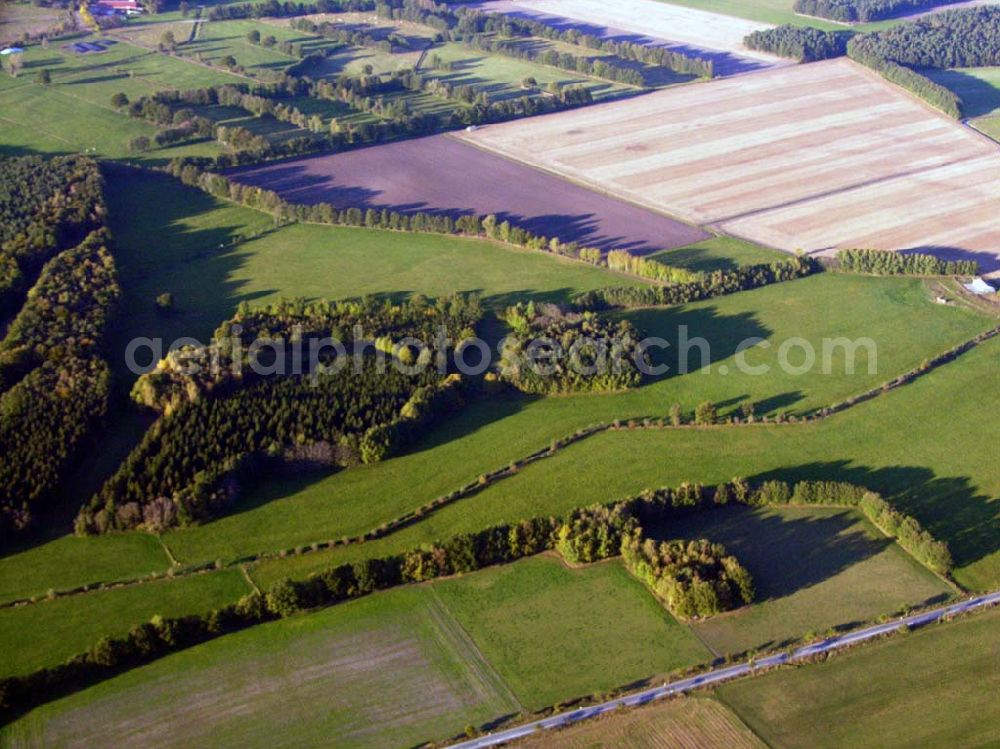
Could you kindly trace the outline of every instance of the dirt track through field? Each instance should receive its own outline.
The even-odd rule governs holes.
[[[478,145],[687,220],[782,249],[814,252],[846,247],[933,251],[942,256],[977,258],[986,270],[1000,269],[1000,152],[993,143],[937,112],[852,62],[842,59],[665,91],[622,102],[482,129],[462,136]]]

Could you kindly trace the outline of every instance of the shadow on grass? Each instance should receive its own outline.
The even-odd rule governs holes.
[[[962,115],[967,118],[973,118],[989,114],[1000,108],[1000,90],[979,78],[957,70],[939,69],[930,69],[921,71],[937,83],[944,86],[958,95],[961,99]]]
[[[662,540],[706,538],[721,544],[749,570],[757,588],[757,603],[785,597],[823,582],[881,552],[893,542],[889,538],[872,539],[861,530],[849,530],[858,523],[858,514],[848,510],[806,518],[789,518],[747,507],[732,507],[696,513],[646,529],[654,537]]]
[[[803,480],[830,480],[847,482],[866,487],[880,493],[902,511],[915,517],[933,536],[946,542],[951,551],[957,568],[967,566],[1000,551],[1000,501],[977,492],[968,477],[938,477],[930,469],[913,466],[895,466],[876,469],[842,461],[816,462],[774,470],[752,477],[753,483],[774,479],[792,482]]]

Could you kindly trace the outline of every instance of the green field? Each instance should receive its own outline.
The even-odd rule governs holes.
[[[949,544],[957,562],[956,579],[967,588],[982,589],[995,586],[1000,578],[1000,538],[996,497],[1000,497],[1000,482],[994,470],[993,446],[1000,435],[1000,426],[981,420],[981,403],[968,395],[998,387],[996,365],[1000,342],[994,341],[906,387],[822,422],[804,425],[611,432],[592,437],[534,465],[471,498],[443,508],[416,525],[369,544],[264,563],[253,574],[264,585],[290,573],[297,575],[351,558],[380,555],[489,525],[633,495],[647,488],[690,481],[721,482],[738,475],[763,478],[847,480],[880,490]],[[454,488],[479,465],[503,466],[513,448],[526,446],[511,444],[525,434],[505,431],[501,420],[464,437],[461,451],[450,457],[448,443],[358,472],[346,473],[300,490],[278,503],[294,514],[311,499],[314,519],[319,502],[330,503],[330,516],[342,523],[371,508],[379,498],[371,474],[384,474],[378,486],[388,489],[381,502],[383,517],[407,503],[412,508],[444,486]],[[184,541],[198,541],[202,555],[221,539],[202,533],[209,527],[174,532],[169,538],[172,548],[184,548]],[[215,522],[228,527],[232,551],[243,548],[235,529],[256,510]],[[414,481],[420,466],[417,457],[438,467]],[[471,411],[456,419],[443,430],[455,430]],[[567,403],[566,398],[532,405]],[[450,473],[455,462],[466,469]],[[435,465],[432,453],[442,458]]]
[[[543,557],[432,584],[397,589],[314,613],[264,625],[189,649],[34,711],[7,729],[5,747],[66,746],[81,741],[120,746],[313,746],[332,741],[339,747],[408,747],[430,738],[448,738],[471,724],[476,725],[569,696],[596,692],[702,660],[708,655],[689,632],[670,617],[617,562],[571,571],[553,558]]]
[[[690,412],[700,400],[710,399],[733,410],[743,401],[755,401],[758,414],[814,408],[859,393],[921,363],[931,352],[940,351],[985,327],[990,322],[966,311],[930,304],[921,281],[860,278],[829,274],[676,309],[640,312],[631,316],[641,330],[677,342],[679,325],[689,325],[691,336],[704,336],[721,352],[709,371],[664,378],[628,394],[540,399],[510,398],[476,403],[440,427],[410,454],[319,480],[266,485],[247,500],[243,511],[201,527],[170,532],[164,538],[176,556],[186,562],[237,557],[265,549],[275,550],[368,531],[470,481],[594,422],[666,415],[672,403],[679,402]],[[688,438],[686,433],[610,434],[571,448],[566,454],[527,470],[467,502],[450,507],[401,532],[395,545],[404,548],[454,533],[610,499],[650,486],[699,477],[685,473],[683,463],[661,478],[670,462],[641,447],[629,456],[629,464],[643,463],[641,484],[627,473],[604,469],[609,463],[590,445],[615,440],[640,446],[653,439]],[[736,373],[731,354],[739,340],[757,335],[777,342],[796,335],[814,341],[844,335],[852,338],[868,334],[879,343],[878,372],[871,376],[866,366],[853,375],[796,376],[776,371],[766,377]],[[559,465],[577,473],[559,488],[544,480]],[[752,350],[746,358],[754,363],[774,361],[776,347]]]
[[[659,0],[671,5],[683,6],[705,11],[723,14],[775,25],[789,24],[799,26],[810,26],[826,30],[844,30],[846,25],[822,19],[798,15],[793,11],[794,0]],[[890,20],[867,24],[859,24],[850,28],[859,31],[873,31],[902,22]]]
[[[252,590],[240,570],[231,569],[172,580],[167,579],[142,585],[55,599],[18,607],[0,609],[0,640],[4,645],[5,656],[0,662],[0,677],[31,672],[45,666],[54,666],[87,649],[103,636],[123,636],[133,626],[146,621],[158,614],[166,617],[205,612],[235,601]]]
[[[571,85],[581,85],[589,89],[596,100],[636,89],[631,87],[564,71],[560,69],[501,55],[491,54],[472,49],[460,43],[446,43],[434,47],[428,55],[436,55],[453,66],[453,71],[435,71],[426,66],[420,70],[426,75],[457,85],[472,85],[485,89],[493,101],[522,96],[527,92],[522,88],[522,80],[531,77],[537,81],[538,89],[545,90],[552,81],[563,87]]]
[[[929,78],[951,90],[961,98],[963,116],[967,118],[976,118],[1000,112],[1000,67],[986,67],[984,68],[964,68],[944,70],[930,69],[923,71]]]
[[[802,508],[733,509],[691,515],[650,531],[664,538],[705,538],[724,545],[752,574],[756,588],[756,605],[694,625],[700,637],[719,653],[734,653],[780,646],[809,632],[822,633],[832,628],[860,623],[899,611],[902,607],[941,602],[952,594],[948,586],[853,511],[832,508],[812,507]]]
[[[618,561],[569,570],[556,557],[540,556],[433,585],[433,590],[529,711],[539,709],[569,698],[589,695],[707,660],[710,655],[689,630],[674,619]]]
[[[719,270],[734,270],[739,267],[744,266],[785,261],[789,257],[785,253],[756,245],[740,239],[726,236],[717,236],[689,246],[655,253],[649,256],[667,265],[685,268],[697,272],[711,272]]]
[[[924,746],[996,747],[1000,712],[1000,702],[996,699],[1000,686],[1000,611],[995,610],[955,622],[935,626],[835,656],[826,663],[781,671],[720,688],[718,695],[772,747],[846,747],[890,749]]]
[[[52,43],[47,49],[35,44],[24,52],[24,68],[17,79],[0,74],[0,153],[15,155],[22,151],[61,152],[82,152],[109,158],[131,157],[126,142],[139,135],[153,136],[157,129],[150,123],[130,118],[114,109],[110,103],[112,95],[122,92],[132,98],[168,89],[188,89],[240,80],[225,73],[137,47],[120,40],[113,43],[105,52],[79,55]],[[205,142],[160,149],[144,156],[142,160],[155,161],[183,155],[201,155],[218,152],[214,143]],[[45,87],[34,80],[42,69],[51,71],[52,83]],[[81,42],[93,37],[80,37]]]

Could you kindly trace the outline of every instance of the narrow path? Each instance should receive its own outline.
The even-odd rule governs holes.
[[[467,741],[452,745],[447,749],[482,749],[495,746],[543,731],[560,728],[609,713],[623,707],[637,707],[662,698],[686,693],[704,687],[719,684],[743,677],[758,675],[768,669],[803,661],[894,633],[904,627],[911,630],[954,616],[1000,604],[1000,591],[882,624],[869,627],[798,648],[789,653],[779,653],[756,661],[751,660],[671,682],[617,699],[567,712]]]

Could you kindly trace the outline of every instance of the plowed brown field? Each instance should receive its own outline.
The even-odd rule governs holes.
[[[822,251],[842,247],[931,250],[946,256],[976,257],[988,271],[1000,266],[1000,150],[987,139],[925,106],[907,93],[845,58],[669,90],[617,103],[486,128],[463,136],[476,144],[627,199],[722,231],[786,250]]]

